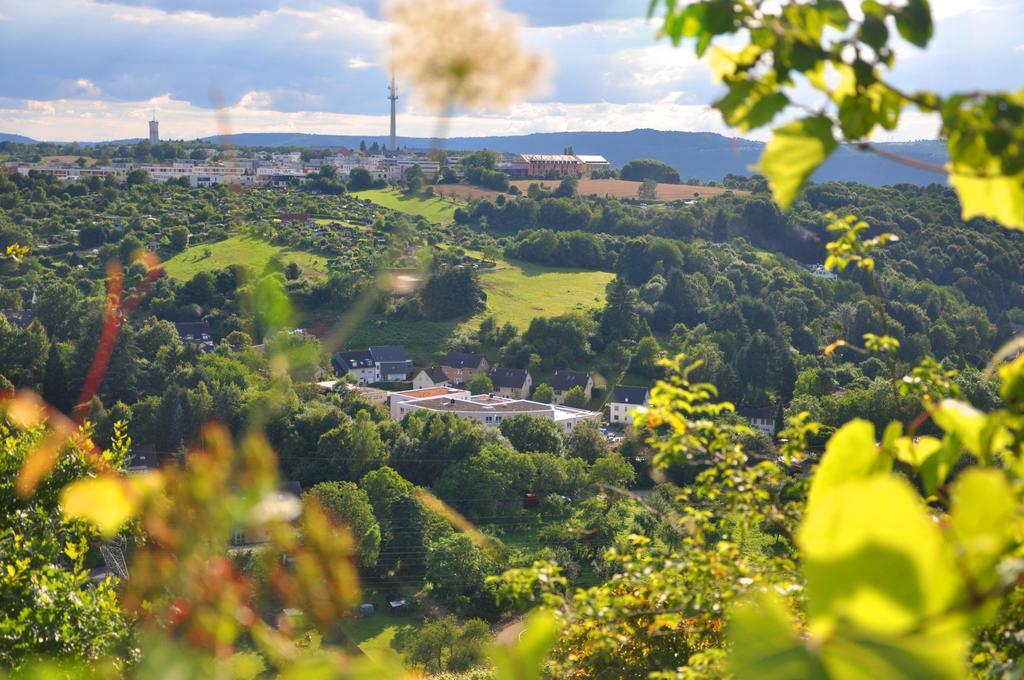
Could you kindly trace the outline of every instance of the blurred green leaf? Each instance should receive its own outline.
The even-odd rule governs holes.
[[[902,479],[888,475],[878,475],[835,487],[815,505],[809,507],[796,539],[803,552],[810,631],[815,634],[829,636],[841,625],[852,625],[858,630],[873,634],[898,635],[914,630],[927,620],[947,610],[961,589],[962,583],[950,549],[938,525],[930,517],[918,494]]]
[[[906,5],[896,12],[896,24],[899,35],[909,42],[919,47],[924,47],[932,37],[933,27],[930,9],[928,0],[908,0]]]
[[[757,168],[767,177],[775,199],[783,209],[789,208],[812,173],[837,147],[832,131],[832,122],[826,116],[816,116],[792,122],[775,129],[772,138],[766,146]]]
[[[557,639],[557,623],[550,613],[538,611],[529,616],[517,642],[509,646],[496,646],[491,653],[496,669],[496,680],[540,680],[544,658]]]
[[[781,599],[772,592],[758,592],[734,608],[728,627],[728,634],[732,647],[730,662],[735,676],[740,680],[789,680],[795,678],[823,677],[826,673],[820,662],[800,641],[794,631],[790,615]]]
[[[882,454],[877,448],[874,426],[866,420],[856,419],[845,424],[829,439],[823,456],[814,475],[808,497],[807,511],[810,512],[838,487],[879,473],[888,471],[891,467],[891,458]]]
[[[998,576],[994,567],[1014,536],[1017,517],[1017,503],[1004,473],[998,470],[973,468],[964,472],[957,480],[951,494],[952,501],[951,526],[963,563],[975,581],[977,588],[986,589],[994,586]]]

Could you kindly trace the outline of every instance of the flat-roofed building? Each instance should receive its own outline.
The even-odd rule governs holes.
[[[555,173],[561,176],[579,177],[583,175],[586,169],[586,165],[573,155],[557,154],[523,154],[514,162],[526,164],[528,177],[544,177],[550,173]]]
[[[583,155],[577,154],[576,157],[585,167],[585,174],[590,175],[596,170],[603,170],[610,169],[611,166],[608,160],[599,155]]]
[[[510,399],[494,395],[482,395],[470,396],[463,390],[463,397],[453,394],[395,401],[393,393],[391,410],[393,418],[400,419],[417,410],[423,410],[439,413],[451,413],[461,417],[474,420],[486,426],[498,427],[504,419],[520,415],[547,419],[555,422],[563,432],[571,432],[580,422],[589,421],[600,422],[601,416],[595,412],[552,404],[548,404],[522,399]],[[428,388],[432,390],[450,389],[452,388]]]
[[[389,402],[391,415],[395,420],[400,420],[409,412],[401,406],[405,403],[414,400],[423,400],[441,397],[454,398],[469,398],[471,395],[469,391],[455,388],[445,385],[393,392],[390,395]]]

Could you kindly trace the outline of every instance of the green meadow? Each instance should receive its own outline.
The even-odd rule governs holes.
[[[186,281],[201,271],[210,271],[237,264],[249,266],[258,272],[263,271],[272,257],[279,256],[284,264],[295,262],[302,267],[304,274],[313,278],[324,276],[327,270],[326,259],[320,256],[275,245],[256,237],[247,235],[237,235],[216,243],[202,243],[187,249],[164,262],[163,267],[170,277]]]
[[[449,200],[439,198],[415,197],[409,196],[402,192],[392,189],[376,189],[355,192],[351,194],[361,199],[368,199],[381,206],[398,211],[417,216],[421,216],[433,223],[444,224],[451,222],[457,205]]]

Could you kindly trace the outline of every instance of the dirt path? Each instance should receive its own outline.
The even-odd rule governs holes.
[[[495,632],[495,640],[498,645],[510,645],[515,643],[525,626],[523,617],[519,616],[505,624]]]

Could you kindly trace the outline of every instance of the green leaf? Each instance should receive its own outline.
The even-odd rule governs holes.
[[[745,131],[767,124],[789,103],[788,97],[768,84],[747,80],[730,82],[728,94],[713,105],[722,112],[724,121],[731,126],[736,126]]]
[[[789,680],[793,678],[821,677],[825,674],[822,665],[800,641],[794,632],[790,614],[777,594],[769,592],[758,592],[734,608],[728,628],[728,635],[732,645],[730,660],[735,677],[741,680],[748,678],[755,680]]]
[[[292,305],[279,277],[267,276],[260,280],[256,287],[254,299],[257,315],[261,322],[264,329],[279,329],[288,328],[293,322]]]
[[[873,424],[866,420],[856,419],[845,424],[829,439],[823,456],[815,472],[808,497],[807,509],[808,513],[838,487],[848,483],[855,482],[891,469],[891,459],[881,453],[876,445],[875,430]]]
[[[811,174],[837,147],[832,131],[832,122],[826,116],[816,116],[792,122],[775,129],[772,138],[766,146],[757,168],[767,177],[776,202],[784,209],[790,207]]]
[[[919,47],[924,47],[931,39],[933,32],[933,24],[928,0],[908,0],[906,5],[896,12],[896,24],[899,34],[907,41]]]
[[[998,576],[995,567],[1002,554],[1011,543],[1015,529],[1017,503],[1004,473],[1000,470],[972,468],[964,472],[957,480],[951,494],[952,502],[951,521],[950,525],[964,564],[974,578],[976,585],[980,590],[990,588],[997,582]]]
[[[888,39],[888,31],[883,19],[873,14],[865,16],[860,29],[860,39],[866,44],[876,50],[878,50],[885,45]]]
[[[833,636],[841,625],[849,625],[869,635],[900,635],[910,632],[948,609],[961,591],[962,584],[948,543],[916,492],[903,479],[890,475],[876,475],[835,487],[808,510],[797,537],[804,565],[810,631],[817,636]]]
[[[932,415],[932,419],[944,430],[955,434],[970,452],[984,462],[988,462],[992,454],[1001,450],[1012,441],[1012,437],[998,421],[966,403],[951,399],[943,399]]]
[[[986,217],[1016,229],[1024,229],[1024,172],[1011,176],[1002,175],[980,176],[969,172],[965,173],[957,172],[955,166],[949,177],[960,198],[962,206],[962,219],[967,220],[974,217]]]
[[[941,445],[931,454],[926,456],[920,466],[919,472],[925,492],[929,496],[935,494],[941,485],[945,483],[947,477],[955,464],[959,461],[963,454],[963,446],[959,438],[954,434],[946,437],[941,441]],[[931,445],[927,442],[932,437],[922,437],[918,445],[919,451],[922,446],[927,447]]]
[[[884,638],[851,631],[842,631],[824,645],[821,654],[829,678],[876,680],[882,678],[889,680],[956,680],[969,678],[964,662],[967,644],[963,630],[953,630]]]

